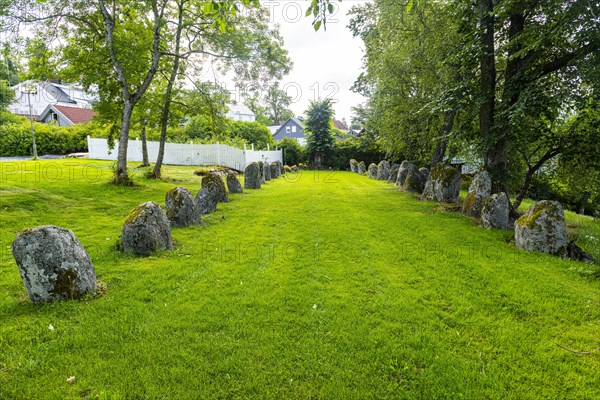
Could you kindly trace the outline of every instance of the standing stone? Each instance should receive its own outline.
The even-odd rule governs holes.
[[[376,164],[372,163],[371,163],[368,168],[368,170],[369,178],[373,179],[377,179],[377,172],[378,168]]]
[[[358,173],[362,175],[364,175],[366,172],[366,166],[364,162],[365,161],[360,161],[358,165]]]
[[[264,164],[263,173],[263,179],[265,182],[268,181],[272,180],[272,173],[271,168],[269,163],[265,162]]]
[[[259,161],[257,162],[259,169],[260,180],[261,184],[263,184],[265,183],[264,176],[264,163],[263,161]]]
[[[358,173],[358,164],[357,160],[353,159],[351,159],[350,162],[350,168],[351,172],[356,173]]]
[[[486,171],[482,171],[474,176],[467,195],[464,201],[462,211],[467,215],[477,218],[480,216],[483,205],[490,196],[491,193],[492,183],[490,174]]]
[[[424,188],[423,183],[423,178],[421,174],[415,165],[409,163],[406,167],[404,171],[406,177],[402,185],[402,189],[406,191],[418,193],[422,193]]]
[[[217,173],[210,172],[202,178],[201,187],[208,189],[212,193],[215,198],[217,202],[228,202],[228,197],[226,188],[224,183],[221,177]]]
[[[527,210],[525,214],[515,221],[515,243],[517,247],[529,251],[537,251],[554,255],[565,257],[568,243],[567,238],[566,221],[563,209],[560,203],[556,201],[543,200],[534,204]]]
[[[415,166],[407,160],[404,160],[400,165],[398,172],[397,178],[395,184],[397,186],[403,186],[404,182],[405,182],[409,166]]]
[[[244,172],[244,189],[261,189],[261,178],[259,165],[255,162],[254,162],[247,165]]]
[[[193,195],[185,187],[177,187],[167,192],[165,202],[166,210],[166,214],[172,226],[177,227],[184,227],[196,225],[202,222],[199,210],[195,203]]]
[[[426,184],[423,194],[423,199],[430,200],[441,202],[455,203],[458,199],[462,177],[462,175],[453,167],[441,164],[437,164],[430,172],[429,179]]]
[[[284,171],[283,172],[283,167],[282,163],[278,160],[277,160],[272,163],[276,166],[275,168],[276,172],[276,176],[274,177],[278,177],[282,175]]]
[[[270,168],[272,179],[276,179],[279,176],[278,173],[279,172],[277,164],[273,163],[270,166]]]
[[[395,163],[391,166],[390,175],[388,178],[387,183],[395,183],[397,180],[400,164]]]
[[[202,188],[196,196],[195,201],[196,206],[200,214],[204,215],[212,213],[216,211],[218,201],[215,196],[214,192],[212,192],[206,188]]]
[[[243,193],[242,187],[235,173],[229,173],[226,178],[227,186],[229,193]]]
[[[429,178],[429,171],[427,168],[423,167],[418,169],[421,175],[422,179],[422,184],[423,188],[424,188]]]
[[[382,160],[378,165],[377,175],[377,179],[380,180],[388,180],[391,172],[391,170],[389,162],[385,160]]]
[[[158,250],[170,249],[172,246],[172,240],[169,221],[165,213],[157,203],[153,202],[147,202],[139,205],[130,212],[124,224],[122,231],[122,238],[123,250],[126,254],[131,252],[137,255],[143,256],[147,256]]]
[[[492,194],[484,203],[481,212],[481,220],[484,228],[509,229],[509,201],[507,195],[503,192]]]
[[[13,242],[11,248],[24,285],[31,301],[36,302],[49,302],[57,300],[77,299],[96,292],[96,276],[92,262],[88,254],[72,231],[55,226],[42,226],[31,229],[26,229],[19,233]]]

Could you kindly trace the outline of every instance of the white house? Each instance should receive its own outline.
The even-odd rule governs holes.
[[[253,122],[256,120],[256,115],[246,106],[242,104],[235,103],[233,104],[226,104],[229,110],[225,117],[235,120]]]
[[[80,109],[91,110],[93,103],[97,101],[97,95],[94,93],[86,92],[81,86],[74,84],[62,84],[54,82],[45,82],[25,81],[13,87],[16,96],[13,104],[8,107],[9,111],[15,114],[29,117],[30,113],[29,106],[29,99],[31,103],[31,115],[38,120],[51,105]]]

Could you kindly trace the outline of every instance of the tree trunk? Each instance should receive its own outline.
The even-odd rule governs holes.
[[[117,160],[117,165],[113,182],[119,185],[130,185],[131,181],[127,172],[127,153],[129,133],[131,118],[135,104],[130,99],[126,98],[124,104],[121,122]]]
[[[442,126],[441,135],[437,143],[434,153],[431,165],[431,168],[435,167],[437,164],[442,163],[445,155],[448,143],[448,137],[453,127],[456,112],[453,108],[453,110],[447,111],[444,115],[444,121]]]
[[[142,147],[142,155],[143,159],[142,162],[141,167],[146,167],[150,166],[148,156],[147,144],[146,131],[146,120],[144,119],[142,123],[141,135]]]
[[[589,193],[591,192],[584,191],[580,200],[578,209],[577,213],[582,215],[585,213],[586,205],[588,201],[591,194]]]
[[[161,171],[164,155],[164,150],[166,141],[170,112],[170,106],[172,101],[173,89],[179,71],[180,59],[179,54],[180,48],[181,34],[183,27],[183,3],[181,0],[178,4],[178,24],[176,33],[174,57],[173,64],[173,68],[170,75],[165,93],[165,98],[161,118],[161,132],[158,155],[153,172],[152,177],[159,180],[161,176]]]
[[[494,8],[493,0],[478,0],[479,12],[479,28],[482,33],[479,38],[482,54],[480,58],[480,67],[481,71],[480,86],[482,100],[479,111],[480,135],[481,140],[486,149],[484,156],[484,161],[486,168],[492,176],[493,182],[497,180],[495,172],[496,158],[494,146],[495,145],[493,124],[494,126],[496,80],[495,53],[494,38],[494,18],[493,14]]]
[[[532,166],[528,165],[528,170],[525,176],[524,182],[512,206],[513,210],[516,211],[519,207],[527,194],[532,179],[534,175],[546,162],[561,153],[559,148],[554,148],[549,150]]]

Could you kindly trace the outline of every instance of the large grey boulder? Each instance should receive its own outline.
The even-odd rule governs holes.
[[[404,182],[405,182],[408,171],[409,166],[413,166],[414,168],[414,164],[411,163],[407,160],[405,160],[400,164],[399,168],[396,181],[395,184],[397,186],[403,186]]]
[[[166,215],[173,227],[186,227],[198,224],[202,222],[199,210],[195,203],[193,195],[184,187],[177,187],[167,192],[165,200]]]
[[[357,160],[353,159],[351,159],[350,162],[350,168],[351,172],[356,173],[358,173],[358,164]]]
[[[484,204],[491,194],[492,183],[490,174],[486,171],[482,171],[474,176],[467,195],[464,201],[462,210],[465,214],[476,218],[480,218],[481,211]]]
[[[200,214],[204,215],[212,213],[216,211],[218,201],[214,193],[206,188],[202,188],[197,194],[195,199],[195,203],[198,210]]]
[[[395,183],[397,180],[400,164],[395,163],[393,164],[392,165],[390,171],[390,175],[387,180],[387,183]]]
[[[423,167],[418,169],[421,175],[422,179],[422,184],[423,188],[424,188],[429,178],[429,171],[427,168]]]
[[[241,184],[238,179],[235,173],[229,173],[226,178],[227,186],[229,193],[243,193],[243,190]]]
[[[227,191],[225,185],[221,176],[215,173],[211,172],[202,178],[201,187],[209,190],[218,202],[228,202],[228,196]]]
[[[515,221],[515,242],[516,246],[522,249],[530,251],[536,251],[564,257],[566,256],[568,242],[567,238],[566,221],[563,209],[560,202],[544,200],[536,203],[529,207],[525,214]]]
[[[274,161],[273,163],[276,165],[278,169],[277,177],[278,177],[284,174],[284,170],[282,162],[278,160]]]
[[[255,162],[254,162],[247,165],[244,172],[244,189],[261,189],[261,177],[259,165]]]
[[[423,178],[416,166],[412,164],[408,164],[403,171],[406,177],[402,185],[402,190],[418,193],[422,193],[424,188],[423,182]]]
[[[364,175],[366,172],[366,166],[364,162],[365,161],[360,161],[358,165],[358,173],[362,175]]]
[[[507,195],[503,192],[492,194],[484,203],[481,212],[481,221],[484,228],[509,229],[509,201]]]
[[[378,168],[376,164],[372,163],[371,163],[368,168],[368,172],[369,178],[373,179],[377,179],[377,174]]]
[[[96,292],[96,276],[92,262],[88,254],[72,231],[55,226],[41,226],[30,229],[26,229],[19,233],[13,242],[11,248],[24,285],[31,301],[36,302],[49,302],[57,300],[77,299]]]
[[[431,169],[431,171],[423,193],[423,199],[441,202],[455,203],[458,199],[462,177],[458,170],[450,166],[439,164]]]
[[[385,160],[383,160],[378,164],[377,169],[378,167],[377,174],[377,179],[380,180],[388,180],[391,172],[391,168],[389,162]]]
[[[153,202],[147,202],[139,205],[130,212],[123,226],[122,233],[123,252],[128,253],[132,253],[142,256],[147,256],[158,250],[172,249],[172,240],[169,221],[165,213],[157,203]]]

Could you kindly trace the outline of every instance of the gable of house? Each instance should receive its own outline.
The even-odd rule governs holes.
[[[49,104],[41,114],[39,120],[46,123],[54,123],[60,126],[68,126],[76,124],[81,124],[90,122],[96,113],[94,111],[87,109],[58,105]]]
[[[289,118],[284,124],[280,126],[273,136],[275,141],[279,141],[287,137],[298,139],[304,139],[308,137],[302,125],[301,121],[296,118]]]

